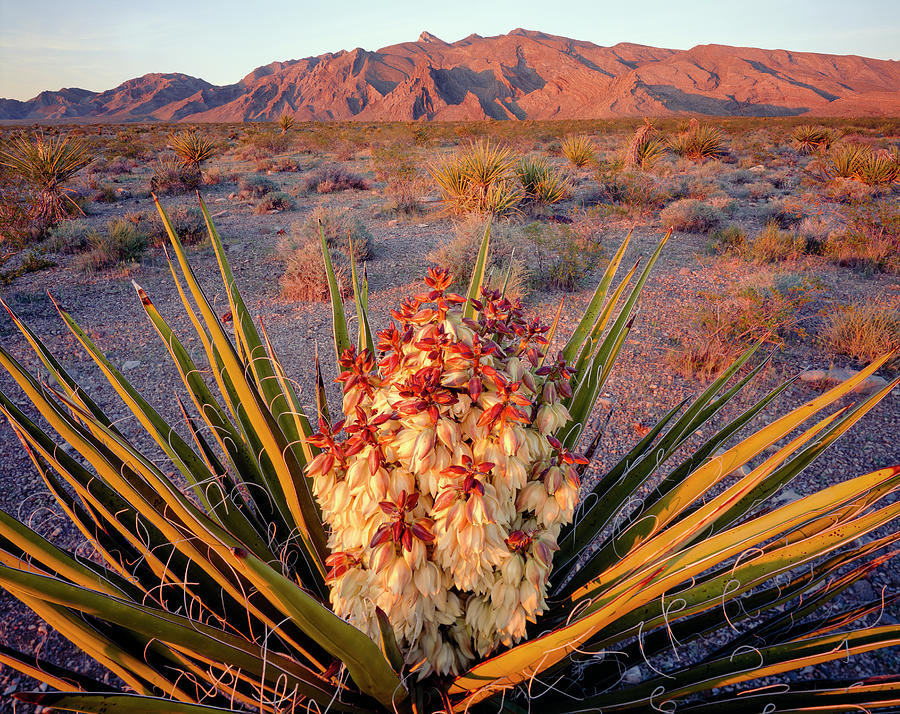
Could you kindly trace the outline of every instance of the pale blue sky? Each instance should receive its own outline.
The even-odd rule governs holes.
[[[558,2],[518,0],[455,0],[438,3],[419,0],[392,2],[345,0],[326,2],[267,0],[154,0],[0,0],[0,98],[29,99],[45,88],[78,87],[96,91],[112,88],[125,80],[151,72],[182,72],[218,84],[234,83],[259,65],[360,46],[370,50],[415,38],[425,29],[450,42],[475,32],[488,37],[522,27],[608,45],[624,41],[680,49],[710,43],[858,55],[900,60],[900,0],[806,0],[799,2],[768,0],[635,0]]]

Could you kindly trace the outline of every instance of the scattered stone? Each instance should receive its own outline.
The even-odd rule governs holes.
[[[599,398],[597,401],[597,405],[604,409],[612,409],[612,400],[605,398]]]
[[[869,580],[865,579],[861,579],[853,584],[850,589],[857,598],[864,601],[869,601],[876,598],[875,590]]]
[[[859,370],[854,370],[847,368],[832,368],[828,373],[828,380],[835,382],[843,382],[857,375]]]
[[[807,370],[800,375],[800,380],[807,383],[814,382],[822,382],[828,380],[828,372],[820,369],[815,369],[811,370]]]
[[[875,392],[886,386],[888,382],[885,378],[875,375],[871,375],[858,385],[852,391],[855,393],[867,394]]]
[[[124,363],[122,367],[122,371],[127,371],[135,368],[141,365],[140,361],[136,360],[129,360]]]
[[[638,665],[627,670],[626,671],[623,676],[623,681],[628,684],[637,684],[643,681],[643,676],[641,672],[641,668]]]

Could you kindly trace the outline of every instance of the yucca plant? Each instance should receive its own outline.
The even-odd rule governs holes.
[[[869,151],[866,147],[856,144],[841,143],[834,147],[828,156],[826,162],[825,171],[829,178],[858,178],[859,166],[864,157]]]
[[[855,176],[864,183],[874,186],[887,186],[900,180],[900,166],[895,155],[886,152],[868,150],[863,152],[859,157],[856,166]]]
[[[460,213],[487,213],[500,216],[515,211],[524,194],[517,186],[514,170],[517,162],[509,149],[492,143],[486,139],[477,139],[462,153],[441,160],[430,172],[440,188],[443,202],[449,211]]]
[[[834,134],[828,129],[821,127],[807,124],[798,126],[792,131],[791,136],[797,146],[798,150],[801,154],[810,154],[816,151],[827,151],[831,146],[834,140]]]
[[[184,164],[200,171],[201,164],[214,156],[219,152],[219,148],[215,142],[194,130],[189,130],[174,134],[170,140],[170,147]]]
[[[72,206],[79,210],[65,185],[81,170],[91,163],[94,158],[86,144],[82,140],[66,135],[49,136],[20,134],[13,137],[0,152],[0,164],[9,168],[37,192],[37,216],[53,225],[68,215],[67,206]]]
[[[278,125],[281,130],[281,134],[284,135],[291,129],[295,126],[295,118],[288,114],[284,114],[279,117],[278,121]]]
[[[525,196],[525,200],[534,204],[544,205],[557,203],[571,195],[571,190],[567,182],[555,172],[545,159],[539,158],[523,158],[516,168],[516,174]]]
[[[575,166],[580,168],[585,166],[594,161],[596,154],[596,149],[592,141],[589,137],[581,135],[569,135],[562,141],[561,148],[564,156]]]
[[[688,131],[670,138],[669,146],[676,154],[695,161],[720,158],[725,155],[724,141],[720,131],[706,124],[693,123]]]
[[[237,288],[216,230],[201,202],[226,289],[235,332],[231,342],[161,208],[176,259],[171,273],[211,368],[202,372],[145,291],[136,286],[144,310],[172,356],[194,408],[181,404],[193,447],[131,386],[67,312],[57,305],[63,320],[170,462],[161,467],[132,444],[23,322],[9,313],[56,383],[43,384],[2,348],[0,361],[50,427],[81,457],[72,456],[2,392],[0,405],[50,489],[93,547],[95,558],[74,557],[0,511],[0,583],[121,679],[127,689],[118,692],[90,678],[3,647],[0,660],[60,691],[16,693],[18,700],[69,710],[209,714],[227,711],[451,712],[526,711],[534,698],[541,711],[796,711],[887,706],[900,702],[900,676],[758,688],[746,682],[900,643],[900,625],[859,626],[858,621],[884,605],[881,600],[819,615],[819,609],[892,554],[897,531],[852,544],[900,516],[900,467],[886,467],[777,506],[765,503],[896,386],[899,379],[851,405],[837,406],[887,358],[739,441],[732,438],[791,384],[780,385],[730,422],[713,427],[710,419],[765,367],[765,361],[743,372],[759,346],[749,349],[696,399],[674,406],[625,456],[580,491],[602,435],[589,426],[594,403],[632,326],[641,290],[668,237],[662,240],[639,275],[637,264],[613,287],[629,239],[619,247],[574,332],[557,355],[550,355],[563,305],[550,326],[528,319],[499,292],[481,291],[491,233],[485,234],[466,297],[448,293],[449,273],[429,270],[424,291],[391,312],[396,322],[373,335],[365,283],[352,274],[359,337],[353,344],[323,237],[321,241],[332,297],[334,347],[341,367],[342,413],[328,407],[322,375],[317,371],[315,430],[266,334],[260,335]],[[677,643],[698,647],[683,663],[663,671],[659,656]],[[654,672],[642,682],[621,683],[620,671],[647,662]],[[180,491],[168,471],[180,472],[190,492]]]
[[[647,122],[637,129],[625,152],[624,163],[626,167],[648,168],[658,161],[664,151],[663,141],[656,134],[655,128],[651,123]]]

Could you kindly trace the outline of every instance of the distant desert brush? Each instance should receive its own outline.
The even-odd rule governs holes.
[[[719,130],[708,125],[693,122],[687,131],[670,138],[669,146],[676,154],[695,161],[721,158],[726,154],[723,137]]]
[[[847,355],[861,362],[867,362],[872,359],[872,355],[880,355],[900,349],[900,307],[883,303],[873,299],[866,299],[853,302],[836,310],[829,310],[820,337],[821,342],[834,353]],[[893,363],[894,368],[900,367],[900,356],[895,356]]]

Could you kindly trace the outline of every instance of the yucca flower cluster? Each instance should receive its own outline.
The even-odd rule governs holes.
[[[392,314],[397,322],[378,334],[379,361],[368,351],[346,350],[341,358],[344,420],[331,425],[323,417],[311,442],[322,450],[307,469],[329,528],[331,600],[335,612],[378,639],[377,607],[386,614],[409,665],[420,675],[457,673],[501,644],[511,645],[524,637],[526,625],[544,611],[549,573],[561,526],[572,520],[580,486],[577,466],[586,460],[568,452],[552,434],[571,419],[562,399],[571,396],[570,373],[561,357],[545,363],[546,326],[523,318],[521,308],[496,292],[482,291],[483,300],[473,300],[474,318],[464,317],[465,298],[447,291],[453,277],[446,270],[430,269],[426,281],[430,291],[410,299]]]

